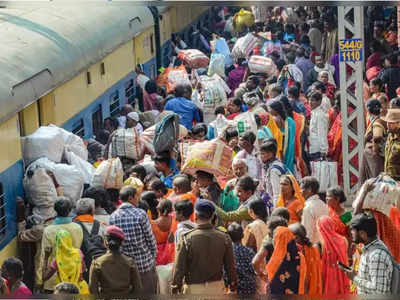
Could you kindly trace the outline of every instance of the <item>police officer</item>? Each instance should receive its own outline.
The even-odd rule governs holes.
[[[195,219],[197,224],[196,228],[184,234],[178,244],[173,274],[172,289],[172,293],[176,294],[181,291],[186,294],[220,295],[224,294],[224,285],[222,277],[223,266],[227,273],[229,286],[231,291],[235,291],[236,287],[237,277],[235,266],[232,243],[230,237],[225,233],[214,228],[211,222],[215,213],[215,205],[210,201],[201,199],[196,202],[195,209]]]

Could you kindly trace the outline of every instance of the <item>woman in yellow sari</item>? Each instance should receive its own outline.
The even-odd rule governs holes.
[[[294,223],[301,222],[301,215],[305,204],[305,200],[301,192],[299,185],[297,181],[293,175],[282,175],[280,181],[281,190],[279,198],[277,203],[277,207],[285,207],[288,209],[290,216],[289,225]]]
[[[85,267],[84,259],[83,255],[79,249],[73,247],[71,234],[65,230],[58,230],[56,237],[56,253],[55,258],[50,265],[51,266],[44,269],[43,276],[43,281],[47,280],[53,276],[53,274],[57,273],[57,277],[58,283],[63,282],[69,282],[75,284],[79,288],[80,294],[89,294],[89,289],[87,283],[82,277]]]

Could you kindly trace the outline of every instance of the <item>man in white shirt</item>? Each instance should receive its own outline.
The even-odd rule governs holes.
[[[261,162],[257,155],[257,150],[255,146],[256,137],[254,133],[250,131],[246,131],[239,138],[239,146],[242,150],[238,152],[236,156],[235,155],[235,160],[240,159],[244,159],[248,168],[248,175],[254,179],[260,180],[261,176],[262,169]]]
[[[328,152],[328,138],[327,140],[329,119],[327,113],[323,110],[321,106],[322,98],[322,94],[319,92],[313,92],[310,97],[311,116],[309,130],[309,145],[310,160],[314,161],[321,158],[325,158]]]
[[[301,224],[306,228],[307,236],[312,244],[317,243],[321,241],[320,235],[317,228],[317,222],[320,217],[329,215],[328,207],[320,198],[318,194],[319,190],[319,181],[314,177],[308,176],[303,178],[300,185],[303,195],[306,200],[305,206],[303,210]]]
[[[128,111],[129,112],[124,115],[122,114],[118,119],[119,124],[119,128],[125,128],[123,129],[129,128],[136,127],[137,131],[138,131],[139,135],[141,135],[143,131],[143,127],[140,123],[140,119],[138,113],[133,111],[129,111],[130,110],[129,107],[133,109],[131,105],[126,105],[126,109],[124,105],[123,109],[123,113],[124,112]],[[130,119],[133,124],[132,126],[128,127],[127,124],[128,119]]]

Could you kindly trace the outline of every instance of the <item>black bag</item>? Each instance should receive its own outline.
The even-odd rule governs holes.
[[[165,151],[169,151],[173,150],[176,145],[179,138],[179,116],[176,114],[171,114],[164,117],[160,123],[158,123],[156,127],[153,141],[153,145],[156,153],[160,153]]]
[[[103,237],[99,235],[100,221],[94,220],[93,226],[91,232],[89,233],[83,223],[79,221],[74,221],[80,225],[83,231],[83,240],[82,244],[81,249],[84,255],[84,259],[86,266],[87,270],[84,274],[84,279],[88,281],[90,267],[93,260],[98,257],[106,253],[107,250],[105,246]]]

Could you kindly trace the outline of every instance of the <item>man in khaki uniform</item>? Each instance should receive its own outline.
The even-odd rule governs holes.
[[[211,222],[215,212],[215,206],[211,201],[205,200],[197,200],[195,207],[195,217],[197,225],[196,228],[184,234],[178,243],[173,272],[172,293],[176,294],[181,291],[185,294],[220,295],[224,295],[224,284],[222,278],[223,266],[227,273],[230,290],[235,291],[237,284],[237,276],[235,266],[232,242],[229,236],[225,233],[214,228]]]
[[[385,153],[384,172],[395,180],[400,182],[400,109],[389,109],[387,115],[381,119],[387,122],[389,134],[386,142]]]

